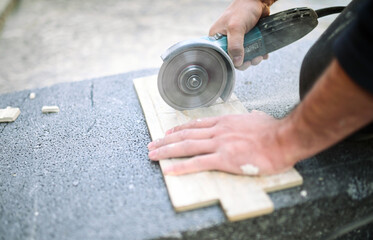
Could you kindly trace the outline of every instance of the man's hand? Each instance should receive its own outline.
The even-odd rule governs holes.
[[[243,62],[244,54],[243,42],[245,33],[249,32],[256,24],[260,18],[269,15],[269,10],[268,6],[260,0],[234,0],[229,6],[218,20],[214,23],[209,32],[210,36],[220,33],[227,36],[228,46],[228,53],[237,69],[241,70],[245,70],[251,65],[258,65],[263,59],[267,59],[268,55],[257,57],[250,61]]]
[[[196,120],[169,130],[164,138],[149,144],[149,159],[156,160],[178,157],[192,156],[192,158],[163,170],[165,174],[171,174],[175,175],[208,170],[219,170],[239,174],[264,175],[282,172],[290,168],[298,161],[309,157],[333,145],[355,131],[373,121],[373,95],[354,83],[341,67],[337,61],[333,60],[329,66],[305,98],[292,113],[283,119],[277,120],[262,112],[254,111],[248,114],[232,115]]]
[[[272,174],[282,172],[292,167],[295,162],[295,160],[285,158],[283,150],[287,150],[281,144],[277,138],[277,132],[281,121],[273,118],[263,112],[253,111],[253,113],[237,115],[229,115],[218,117],[199,119],[174,128],[166,132],[166,136],[162,139],[152,142],[148,146],[150,160],[156,160],[179,157],[195,156],[190,159],[174,165],[167,169],[163,169],[165,174],[176,175],[208,170],[218,170],[237,174],[260,175]]]

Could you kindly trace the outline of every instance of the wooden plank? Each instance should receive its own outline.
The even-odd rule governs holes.
[[[294,168],[284,173],[272,176],[258,177],[241,176],[225,173],[213,171],[204,172],[179,176],[164,176],[165,181],[171,201],[176,211],[184,211],[210,205],[219,201],[227,217],[231,221],[235,221],[270,213],[274,210],[273,203],[265,192],[278,190],[296,186],[302,184],[302,178]],[[134,83],[147,123],[151,136],[153,140],[161,138],[164,136],[166,130],[194,119],[229,114],[235,114],[246,113],[247,110],[234,94],[230,100],[224,103],[221,101],[207,108],[182,111],[178,111],[167,105],[162,99],[157,89],[157,75],[136,79],[135,78]],[[160,161],[161,169],[176,162],[189,160],[187,158],[167,159]]]

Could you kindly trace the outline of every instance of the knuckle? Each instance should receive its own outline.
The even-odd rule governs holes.
[[[219,139],[219,146],[220,150],[224,157],[225,156],[231,156],[235,154],[239,151],[237,143],[237,137],[231,134],[227,134],[229,135],[225,135],[223,138]],[[228,143],[230,144],[227,144]]]
[[[219,135],[218,128],[214,127],[214,129],[213,127],[210,134],[210,138],[213,139],[217,137]]]
[[[233,42],[228,44],[228,51],[231,56],[243,56],[243,51],[244,53],[243,46],[240,45],[242,44],[235,42]]]
[[[193,128],[198,126],[201,121],[201,119],[196,119],[191,122],[191,127],[193,127]]]
[[[175,144],[170,144],[163,146],[158,149],[158,155],[161,157],[168,157],[168,156],[172,150],[174,148]]]
[[[230,125],[222,124],[220,126],[216,128],[216,134],[219,135],[224,135],[228,134],[232,131],[232,127]]]
[[[164,138],[160,139],[159,138],[156,142],[156,145],[157,147],[165,145],[166,142]]]
[[[229,32],[238,32],[242,30],[242,26],[241,21],[237,21],[233,19],[231,20],[233,21],[229,21],[228,25],[227,23],[227,28]]]
[[[182,140],[186,140],[189,136],[189,131],[187,130],[181,130],[179,133],[179,138]]]
[[[213,139],[209,140],[209,144],[207,145],[206,150],[207,151],[210,153],[213,153],[218,151],[221,146],[221,140],[220,142],[219,137],[214,137]]]
[[[157,152],[157,157],[159,158],[163,158],[163,157],[165,154],[165,147],[161,147],[156,150]]]
[[[158,149],[158,154],[159,156],[163,156],[167,155],[169,148],[169,146],[164,146]]]
[[[185,140],[183,143],[183,150],[185,151],[192,148],[190,147],[194,147],[191,145],[193,145],[193,141],[188,139],[189,140]]]

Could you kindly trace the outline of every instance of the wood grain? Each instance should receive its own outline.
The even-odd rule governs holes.
[[[240,176],[221,172],[213,171],[204,172],[179,176],[172,176],[164,175],[164,177],[172,204],[176,211],[184,211],[207,206],[213,204],[220,203],[224,212],[230,221],[235,221],[270,213],[274,210],[273,204],[266,192],[279,190],[299,185],[303,182],[302,178],[294,168],[284,173],[276,175],[264,177],[258,177]],[[157,87],[157,75],[148,77],[135,79],[134,83],[147,123],[152,139],[162,138],[167,130],[173,127],[187,122],[194,119],[229,114],[234,114],[247,113],[246,109],[234,94],[230,100],[224,103],[221,101],[207,108],[203,108],[183,111],[178,111],[167,105],[160,96]],[[176,162],[189,160],[187,158],[164,159],[160,161],[161,169]]]

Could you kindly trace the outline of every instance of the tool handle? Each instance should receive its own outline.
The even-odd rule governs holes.
[[[258,56],[261,56],[274,51],[290,44],[296,41],[306,35],[316,27],[318,23],[317,19],[318,17],[314,10],[307,8],[295,8],[277,13],[260,19],[255,27],[244,36],[244,61],[248,61],[253,59]],[[214,41],[227,52],[227,37],[222,35],[218,35],[209,39]]]

